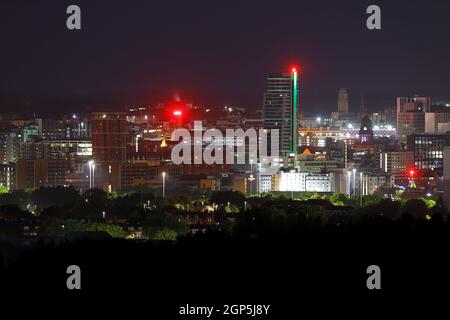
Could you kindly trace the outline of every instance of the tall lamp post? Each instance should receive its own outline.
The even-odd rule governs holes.
[[[348,196],[351,196],[351,171],[349,171],[347,172],[348,178]]]
[[[93,163],[92,168],[92,174],[93,172],[92,179],[92,188],[95,188],[95,169],[96,165],[97,164]]]
[[[363,195],[364,191],[363,178],[363,173],[361,170],[360,175],[360,187],[359,185],[360,193],[360,207],[364,206],[363,205]]]
[[[88,162],[89,166],[89,188],[92,189],[93,185],[93,175],[92,172],[94,167],[95,169],[94,162],[95,161],[91,160]]]
[[[166,172],[162,172],[163,182],[163,193],[162,195],[164,199],[165,197],[165,182]]]
[[[353,175],[353,187],[352,194],[355,195],[356,193],[356,169],[354,169],[356,168],[352,169]]]
[[[251,197],[253,193],[252,186],[253,182],[255,179],[255,178],[251,173],[248,179],[248,180],[250,183],[250,195]]]
[[[249,182],[250,180],[250,196],[252,196],[253,192],[253,182],[255,179],[253,175],[253,162],[254,161],[250,160],[251,170],[250,175],[248,179]]]
[[[257,181],[256,185],[257,189],[257,193],[258,197],[260,196],[260,192],[261,186],[260,187],[261,179],[261,162],[259,163],[257,163],[256,175]],[[258,174],[258,170],[259,172],[259,177]]]

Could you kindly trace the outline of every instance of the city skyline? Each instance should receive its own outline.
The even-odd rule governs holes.
[[[4,0],[0,2],[0,258],[0,290],[24,305],[36,302],[41,306],[68,305],[68,311],[84,306],[84,297],[103,314],[121,309],[131,318],[139,310],[152,319],[224,318],[293,319],[330,312],[334,318],[368,302],[365,310],[396,306],[404,313],[414,295],[429,312],[442,304],[423,302],[444,295],[437,288],[448,288],[450,264],[444,261],[450,239],[450,83],[449,0],[378,0],[315,0],[204,0],[180,1]],[[69,304],[53,303],[52,292]]]

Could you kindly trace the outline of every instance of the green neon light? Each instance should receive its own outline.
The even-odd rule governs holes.
[[[297,135],[298,137],[297,126],[297,111],[298,105],[297,107],[298,88],[297,83],[298,81],[297,72],[295,69],[292,71],[293,83],[293,105],[292,126],[292,152],[296,153],[298,148],[298,140]]]

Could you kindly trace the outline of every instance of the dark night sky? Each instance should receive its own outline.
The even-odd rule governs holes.
[[[195,102],[220,105],[227,103],[256,109],[261,107],[265,76],[269,73],[285,70],[294,63],[301,67],[302,110],[318,113],[335,109],[339,87],[348,87],[351,98],[351,109],[358,110],[360,97],[364,93],[369,108],[373,110],[395,104],[395,95],[429,94],[434,100],[450,99],[450,0],[418,1],[282,1],[186,0],[160,1],[147,0],[121,1],[2,0],[0,7],[0,94],[14,92],[37,94],[79,94],[111,98],[111,104],[134,103],[153,103],[177,95]],[[379,4],[382,10],[382,31],[370,31],[365,28],[366,9],[369,4]],[[82,11],[82,31],[67,31],[65,24],[68,4],[78,4]]]

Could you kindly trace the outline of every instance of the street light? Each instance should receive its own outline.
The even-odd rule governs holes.
[[[353,195],[356,194],[356,169],[354,169],[356,168],[352,169],[353,175]]]
[[[88,162],[89,166],[89,188],[92,189],[92,184],[93,186],[92,181],[93,181],[92,178],[92,170],[94,165],[94,161],[92,160],[91,160]]]
[[[95,162],[92,166],[93,170],[92,168],[93,172],[92,184],[92,188],[95,188],[95,166],[96,168]]]
[[[166,172],[162,172],[163,182],[163,198],[165,198],[165,180]]]
[[[253,161],[251,160],[250,159],[251,171],[250,175],[248,179],[250,182],[250,195],[251,197],[253,192],[252,188],[253,182],[255,179],[253,175]]]
[[[257,182],[256,180],[257,193],[258,197],[260,196],[260,192],[261,186],[260,187],[261,179],[261,162],[259,162],[258,164],[257,162],[256,172],[256,176]],[[258,173],[259,171],[259,175],[258,177]]]
[[[253,182],[255,179],[254,177],[251,173],[248,179],[248,180],[250,183],[250,195],[251,197],[253,192],[252,187]]]
[[[360,175],[360,187],[359,185],[360,193],[360,207],[364,206],[363,205],[363,195],[364,191],[363,180],[363,173],[361,170]]]
[[[349,171],[347,172],[348,178],[348,194],[350,197],[351,193],[351,171]]]

